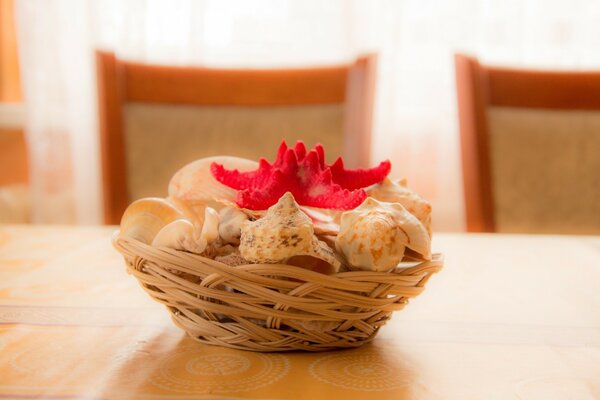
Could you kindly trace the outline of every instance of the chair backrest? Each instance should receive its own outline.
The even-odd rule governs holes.
[[[165,195],[169,177],[180,167],[197,158],[220,154],[224,154],[256,159],[260,156],[273,156],[282,137],[290,144],[301,138],[309,145],[322,142],[332,155],[342,154],[350,167],[366,167],[369,163],[373,102],[376,68],[376,55],[366,55],[349,64],[323,67],[286,69],[224,69],[151,65],[119,60],[111,53],[98,51],[96,55],[98,77],[101,155],[102,163],[105,223],[117,224],[128,203],[139,197]]]
[[[481,65],[475,58],[457,54],[455,60],[465,199],[467,230],[473,232],[504,232],[581,234],[600,233],[600,72],[539,71],[502,68]]]

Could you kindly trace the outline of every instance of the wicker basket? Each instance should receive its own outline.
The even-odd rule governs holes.
[[[411,298],[420,294],[431,275],[442,268],[442,258],[438,255],[431,261],[400,269],[393,273],[357,271],[326,275],[289,265],[256,264],[233,267],[188,252],[153,247],[130,238],[115,236],[113,242],[115,247],[125,258],[128,272],[135,276],[151,297],[168,308],[176,325],[200,342],[239,349],[264,352],[297,350],[320,351],[342,348],[357,347],[372,340],[394,311],[401,310]]]

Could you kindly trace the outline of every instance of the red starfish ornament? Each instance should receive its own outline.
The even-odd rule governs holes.
[[[299,140],[293,148],[289,148],[283,140],[272,165],[264,158],[259,159],[259,167],[256,171],[242,172],[235,170],[226,170],[221,164],[213,163],[210,168],[213,176],[224,185],[239,190],[236,201],[240,207],[256,210],[265,209],[276,203],[279,198],[287,192],[291,192],[298,204],[321,208],[344,210],[352,209],[360,205],[367,195],[362,188],[381,181],[387,176],[391,167],[389,161],[384,161],[377,167],[370,169],[345,170],[341,156],[331,167],[325,163],[324,150],[320,143],[307,153],[306,146]]]

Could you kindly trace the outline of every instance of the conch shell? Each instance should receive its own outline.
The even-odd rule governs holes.
[[[205,252],[207,246],[215,241],[219,236],[218,231],[219,221],[219,217],[217,213],[214,209],[207,207],[205,210],[204,220],[201,226],[194,225],[190,220],[183,218],[178,219],[168,224],[161,229],[152,241],[152,246],[159,247],[166,247],[178,250],[183,250],[199,254]]]
[[[407,209],[412,214],[418,218],[425,226],[431,238],[431,213],[432,209],[431,204],[414,191],[407,186],[407,180],[403,179],[395,182],[386,177],[382,182],[372,186],[366,189],[368,195],[373,198],[382,202],[399,203]]]
[[[169,197],[185,201],[193,207],[204,206],[209,206],[218,210],[223,206],[216,201],[220,199],[234,202],[237,191],[222,184],[215,179],[210,171],[210,167],[213,162],[220,164],[231,170],[236,169],[242,172],[258,169],[258,163],[254,161],[237,157],[223,156],[216,156],[214,157],[202,158],[186,165],[174,174],[169,183],[168,190]]]
[[[239,251],[243,258],[253,263],[282,263],[299,266],[319,272],[331,274],[338,271],[341,264],[334,254],[333,250],[315,236],[313,225],[310,218],[305,213],[301,211],[292,194],[288,192],[280,198],[277,203],[269,208],[265,216],[254,221],[248,221],[242,224]]]
[[[185,216],[171,204],[162,198],[143,198],[131,203],[123,214],[120,224],[120,235],[131,237],[147,244],[151,244],[153,240],[160,230],[166,225]]]
[[[340,232],[336,239],[336,249],[343,254],[351,269],[355,269],[379,271],[389,271],[395,268],[403,258],[406,247],[410,248],[426,259],[431,259],[430,238],[425,226],[399,203],[391,203],[381,202],[369,197],[356,209],[342,213],[341,219]]]

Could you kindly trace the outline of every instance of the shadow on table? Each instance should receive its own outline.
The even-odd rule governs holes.
[[[368,344],[360,348],[318,353],[293,352],[289,353],[257,353],[201,344],[186,336],[178,336],[171,333],[158,336],[152,340],[136,343],[125,355],[121,363],[115,367],[113,376],[102,395],[108,398],[147,395],[163,395],[167,396],[192,395],[196,398],[223,396],[227,398],[258,398],[281,399],[315,398],[326,396],[359,399],[372,397],[401,399],[436,398],[419,379],[417,366],[406,357],[399,348],[387,346],[385,341]]]

